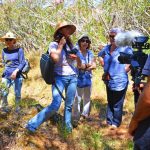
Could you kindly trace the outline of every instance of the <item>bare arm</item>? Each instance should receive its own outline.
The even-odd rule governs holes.
[[[95,56],[91,62],[91,64],[86,64],[86,70],[89,71],[95,69],[96,69],[96,59]]]
[[[148,81],[145,87],[138,100],[138,103],[137,103],[135,111],[130,123],[129,128],[129,132],[131,135],[135,135],[134,134],[135,129],[138,127],[139,122],[147,118],[148,117],[150,117],[150,75],[148,78]]]
[[[99,57],[98,60],[99,60],[99,64],[103,67],[104,66],[104,62],[103,57]]]
[[[65,46],[66,40],[63,36],[58,45],[58,47],[56,51],[53,51],[50,53],[51,57],[56,64],[59,60],[61,55],[61,51],[62,51],[64,44]]]
[[[77,62],[77,68],[80,69],[85,69],[86,67],[86,65],[82,63],[82,62],[80,58],[80,57],[77,56],[76,60]]]

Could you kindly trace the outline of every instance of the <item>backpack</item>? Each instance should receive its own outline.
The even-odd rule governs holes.
[[[25,64],[21,72],[22,75],[24,79],[27,79],[28,77],[28,75],[27,75],[31,68],[30,63],[28,59],[25,59]]]
[[[49,55],[47,51],[46,53],[42,54],[40,60],[40,68],[42,77],[46,83],[46,84],[50,84],[54,83],[54,62]]]

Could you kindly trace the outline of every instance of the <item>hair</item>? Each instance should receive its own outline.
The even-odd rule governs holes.
[[[17,42],[15,38],[14,40],[14,44],[18,43]]]
[[[69,38],[67,38],[66,41],[67,44],[70,48],[71,50],[73,48],[73,44],[71,39]]]
[[[81,41],[84,39],[90,40],[89,41],[87,49],[91,48],[90,47],[91,41],[88,36],[84,36],[82,37],[78,40],[78,44],[80,48],[81,46]]]
[[[118,34],[119,33],[123,32],[123,29],[121,28],[113,28],[109,30],[109,33],[113,32]]]

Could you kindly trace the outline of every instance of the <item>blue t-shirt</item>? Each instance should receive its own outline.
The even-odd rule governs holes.
[[[2,63],[3,63],[5,68],[3,73],[2,77],[6,78],[10,78],[10,77],[14,70],[18,68],[20,72],[22,70],[25,64],[24,52],[22,48],[17,48],[13,50],[9,50],[6,48],[5,47],[2,51]],[[18,76],[16,77],[19,77],[19,73]]]
[[[82,63],[87,64],[91,64],[93,59],[94,59],[94,55],[92,51],[91,50],[87,50],[86,55],[83,55],[81,52],[82,57],[80,57],[80,58],[82,62]],[[91,78],[92,76],[92,71],[91,70],[89,71],[85,71],[87,72],[86,73],[90,74]],[[79,70],[77,71],[84,72],[85,72],[84,70]]]
[[[111,55],[110,52],[110,45],[105,46],[98,54],[98,57],[103,57],[104,61],[104,72],[108,72],[110,75],[110,79],[108,83],[108,87],[112,90],[119,91],[123,90],[127,85],[128,83],[128,75],[125,69],[125,64],[120,64],[120,62],[118,60],[118,56],[120,56],[120,52],[123,52],[128,54],[132,54],[133,51],[131,47],[119,47],[115,49]]]
[[[66,51],[71,51],[70,47],[67,45],[66,44],[66,49],[65,51],[63,47],[63,51],[62,49],[61,54],[59,61],[55,64],[54,69],[55,74],[60,75],[72,75],[77,74],[76,64],[76,60],[73,60],[68,57],[70,56],[68,56]],[[56,51],[58,47],[58,43],[56,42],[51,42],[49,46],[48,53],[49,51],[49,54],[52,52]]]

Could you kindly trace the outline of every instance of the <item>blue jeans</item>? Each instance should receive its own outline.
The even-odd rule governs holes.
[[[21,76],[20,78],[16,78],[15,80],[4,78],[2,78],[2,84],[4,84],[4,88],[2,90],[2,107],[5,106],[9,105],[8,104],[7,98],[9,93],[9,89],[12,85],[13,86],[15,95],[15,102],[17,105],[20,101],[21,97],[21,91],[23,80],[23,79]]]
[[[106,87],[107,93],[107,99],[108,103],[107,108],[107,124],[112,125],[116,125],[118,127],[120,126],[122,119],[123,107],[125,95],[126,94],[127,86],[124,90],[118,91],[114,91],[110,89],[108,88],[110,87]]]
[[[73,104],[76,91],[77,83],[77,76],[75,75],[71,75],[67,76],[56,76],[55,79],[55,83],[58,87],[61,93],[62,93],[65,88],[66,99],[65,97],[65,101],[64,116],[64,121],[67,129],[70,130],[72,130],[71,118],[72,110],[72,106]],[[31,119],[29,121],[26,127],[29,130],[33,132],[45,121],[49,119],[55,112],[59,110],[61,104],[62,98],[59,93],[55,85],[52,85],[52,94],[53,98],[52,103],[48,106],[44,108],[44,109]]]

